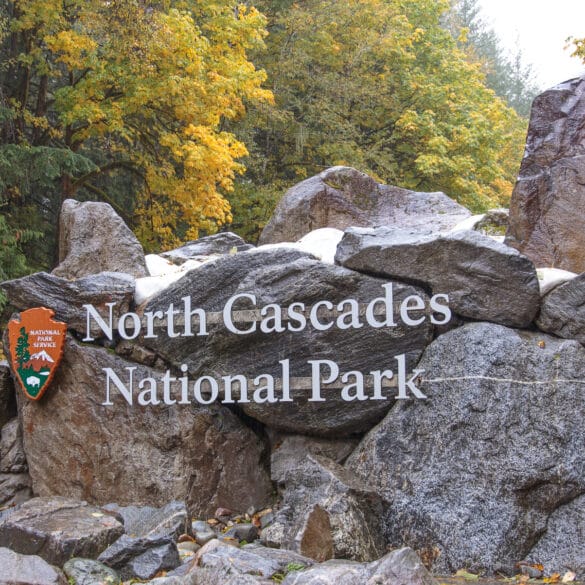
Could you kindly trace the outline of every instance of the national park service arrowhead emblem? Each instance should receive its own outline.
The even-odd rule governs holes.
[[[20,315],[20,320],[12,319],[8,324],[9,341],[12,370],[25,394],[30,400],[39,400],[48,388],[62,358],[67,328],[67,324],[53,320],[54,311],[44,307],[25,310]]]

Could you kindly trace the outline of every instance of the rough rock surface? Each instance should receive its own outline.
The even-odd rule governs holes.
[[[169,536],[176,539],[182,534],[189,533],[189,515],[186,507],[182,502],[174,501],[160,508],[156,508],[149,506],[120,506],[116,504],[108,504],[103,508],[118,515],[123,519],[124,527],[126,534],[138,537],[161,536]]]
[[[274,543],[319,561],[335,558],[343,558],[362,561],[377,559],[384,549],[380,517],[382,510],[382,501],[367,485],[345,469],[332,461],[315,455],[308,455],[304,466],[293,469],[285,478],[286,487],[281,507],[273,523],[262,537],[265,542],[280,527],[282,537],[279,543]]]
[[[282,435],[272,432],[271,441],[272,448],[270,469],[272,482],[284,483],[286,474],[303,467],[308,454],[321,455],[341,464],[343,463],[359,443],[359,438],[349,438],[337,440],[297,435]]]
[[[3,360],[0,363],[0,429],[12,418],[16,415],[16,403],[14,387],[10,373],[10,369],[7,361]]]
[[[417,327],[409,327],[398,319],[395,327],[370,327],[361,316],[361,327],[341,329],[335,324],[335,313],[327,310],[319,317],[329,328],[323,332],[310,325],[309,309],[319,301],[328,300],[335,306],[343,300],[355,299],[363,310],[374,299],[385,297],[384,281],[335,266],[326,265],[300,252],[287,250],[246,252],[209,263],[190,273],[152,300],[145,311],[167,311],[170,304],[184,311],[184,298],[189,295],[192,309],[201,308],[206,312],[207,336],[169,338],[165,327],[155,339],[145,339],[144,343],[178,368],[186,363],[191,378],[209,376],[221,381],[222,376],[243,375],[248,381],[250,402],[240,404],[248,415],[272,427],[289,432],[327,436],[364,432],[381,419],[394,402],[396,388],[383,388],[384,400],[344,401],[341,396],[342,384],[339,379],[323,390],[324,402],[311,402],[311,360],[335,359],[341,372],[360,370],[367,375],[372,371],[396,368],[395,356],[404,354],[407,372],[412,369],[430,339],[432,327],[429,319]],[[263,332],[258,309],[273,303],[285,309],[293,303],[305,303],[307,324],[303,331]],[[254,379],[261,374],[271,374],[278,382],[283,378],[281,361],[290,358],[290,402],[253,403]],[[228,331],[222,313],[229,298],[240,293],[255,294],[256,304],[246,297],[233,305],[235,325],[240,331],[256,327],[255,332],[242,335]],[[393,282],[394,308],[407,296],[417,294],[429,301],[421,289]],[[273,309],[266,313],[268,327],[274,326]],[[193,318],[192,333],[199,333],[199,321]],[[372,395],[372,380],[366,382],[366,394]],[[275,390],[275,398],[283,397],[281,390]],[[239,390],[239,384],[234,384],[234,397]],[[377,307],[386,312],[381,300]],[[298,328],[300,323],[291,321],[291,325]],[[290,322],[283,318],[282,328]],[[183,331],[183,326],[177,326],[177,332]],[[382,313],[377,319],[385,320]]]
[[[449,294],[449,305],[456,314],[476,320],[484,320],[517,327],[527,327],[536,315],[540,301],[539,287],[535,268],[531,261],[514,250],[477,232],[469,231],[435,235],[423,235],[410,231],[393,230],[388,228],[369,229],[349,228],[338,248],[336,262],[348,268],[367,273],[414,282],[424,283],[432,288],[433,293]]]
[[[566,339],[575,339],[585,345],[585,273],[558,286],[543,298],[540,313],[536,322],[540,329]]]
[[[176,249],[161,253],[160,255],[176,264],[182,264],[188,260],[197,258],[203,256],[208,256],[218,254],[223,255],[248,250],[254,247],[250,244],[246,243],[241,237],[231,232],[223,232],[191,241]]]
[[[30,475],[27,473],[13,474],[15,473],[7,473],[5,474],[0,474],[0,507],[16,505],[29,500],[32,496],[32,481]]]
[[[0,546],[6,546],[19,553],[29,555],[38,555],[51,564],[62,566],[66,561],[75,556],[95,558],[123,533],[123,527],[117,520],[100,509],[81,502],[60,497],[31,499],[0,520]]]
[[[252,552],[229,545],[219,540],[215,539],[210,541],[197,552],[196,557],[198,565],[204,568],[230,568],[230,570],[243,574],[259,575],[263,577],[270,578],[280,570],[280,564],[274,560],[257,555]]]
[[[288,190],[278,204],[272,217],[260,236],[259,245],[281,242],[295,242],[312,230],[327,227],[342,229],[352,226],[369,227],[380,225],[390,225],[403,228],[411,227],[437,231],[447,230],[471,215],[469,211],[441,192],[429,193],[414,192],[396,187],[380,184],[367,175],[352,168],[338,166],[329,169],[294,186]]]
[[[0,585],[68,585],[67,580],[61,570],[52,566],[38,556],[26,555],[19,554],[7,548],[0,548]]]
[[[546,532],[530,552],[527,560],[532,563],[536,562],[544,564],[546,574],[558,573],[563,576],[567,571],[572,571],[582,580],[585,574],[585,496],[581,496],[555,510],[548,520]]]
[[[10,473],[19,474],[28,472],[28,468],[22,442],[22,430],[18,418],[15,418],[1,428],[0,449],[0,473]]]
[[[391,410],[383,422],[371,431],[347,461],[346,467],[364,478],[387,502],[384,518],[387,541],[395,546],[405,543],[434,561],[434,571],[451,573],[461,568],[492,571],[509,568],[527,556],[543,534],[555,511],[582,494],[585,489],[585,429],[575,413],[584,410],[585,349],[575,341],[560,340],[544,334],[517,331],[493,324],[473,323],[439,336],[427,349],[419,365],[426,370],[421,386],[428,399],[401,403]],[[574,518],[562,527],[565,531],[574,533],[578,519]]]
[[[141,406],[137,404],[138,381],[148,377],[160,381],[164,373],[128,362],[102,348],[80,345],[69,338],[61,365],[50,390],[41,402],[20,401],[24,443],[35,492],[40,495],[62,494],[100,504],[116,501],[122,505],[131,504],[165,505],[171,497],[185,502],[193,515],[211,514],[219,505],[244,511],[251,506],[262,509],[268,501],[271,489],[268,476],[261,463],[263,446],[255,434],[244,426],[236,416],[226,409],[217,406],[173,405]],[[128,385],[128,369],[133,367],[134,403],[130,406],[112,382],[110,406],[105,406],[107,382],[104,368],[110,368]],[[178,384],[172,383],[171,394],[179,396]]]
[[[120,585],[121,581],[119,576],[114,570],[95,560],[79,558],[73,558],[66,562],[63,567],[63,571],[71,585]]]
[[[171,570],[180,565],[180,559],[176,544],[170,536],[159,536],[135,537],[124,534],[115,542],[99,555],[98,561],[116,570],[123,580],[136,579],[150,579],[162,571]]]
[[[435,581],[425,568],[415,553],[410,548],[403,548],[389,553],[377,561],[369,563],[354,563],[338,560],[329,561],[312,567],[306,570],[292,572],[282,581],[283,585],[437,585]]]
[[[538,267],[550,266],[578,273],[585,272],[585,167],[585,127],[582,122],[585,115],[585,76],[560,84],[542,93],[533,102],[525,152],[518,179],[512,195],[510,210],[510,223],[505,242],[516,248],[533,260]]]
[[[112,311],[115,319],[129,310],[130,305],[133,301],[135,281],[133,277],[124,273],[104,272],[72,280],[41,272],[13,280],[3,282],[0,286],[6,293],[12,305],[21,310],[42,306],[53,309],[55,313],[54,319],[66,322],[69,328],[85,335],[87,316],[83,304],[92,304],[104,318],[110,315],[105,303],[116,303]]]
[[[109,204],[98,202],[79,202],[69,198],[63,204],[60,215],[59,256],[60,264],[53,270],[53,274],[69,279],[73,279],[106,271],[128,273],[136,278],[147,276],[144,254],[142,247],[132,232]]]

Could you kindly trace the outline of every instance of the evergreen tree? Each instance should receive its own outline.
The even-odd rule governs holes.
[[[18,338],[16,348],[16,355],[18,364],[20,368],[30,360],[29,345],[29,337],[24,327],[20,328],[20,335]]]

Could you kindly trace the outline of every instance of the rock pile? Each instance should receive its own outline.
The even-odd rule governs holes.
[[[525,245],[526,256],[500,241],[505,214],[498,212],[479,220],[440,193],[423,195],[381,186],[355,170],[337,167],[290,190],[263,238],[272,244],[253,248],[232,234],[219,234],[145,260],[117,219],[109,235],[100,224],[100,238],[118,243],[115,262],[108,249],[94,264],[96,274],[78,273],[68,258],[79,254],[99,204],[88,207],[87,226],[82,219],[86,204],[65,203],[62,265],[51,274],[38,274],[0,284],[18,311],[45,304],[69,325],[64,359],[49,391],[39,403],[15,397],[7,363],[0,363],[0,508],[0,561],[13,573],[45,575],[45,583],[60,583],[94,573],[119,580],[151,579],[155,585],[284,583],[288,585],[434,583],[419,559],[434,572],[451,573],[463,567],[476,572],[514,574],[519,562],[544,564],[546,574],[569,571],[585,576],[585,536],[581,529],[585,483],[585,436],[578,413],[584,410],[585,334],[583,275],[534,264],[533,243]],[[563,84],[536,102],[537,107],[572,104],[575,116],[583,80]],[[574,124],[556,141],[574,169],[581,154],[572,145]],[[512,210],[507,234],[519,233],[517,209]],[[550,235],[553,224],[545,213],[530,229],[537,235],[541,219]],[[581,273],[580,264],[553,263]],[[540,155],[538,177],[547,173]],[[544,126],[531,131],[548,138]],[[276,243],[285,237],[301,242]]]

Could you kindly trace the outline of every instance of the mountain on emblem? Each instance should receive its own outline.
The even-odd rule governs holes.
[[[54,311],[47,308],[41,307],[21,312],[20,320],[14,319],[8,323],[10,353],[12,370],[26,396],[33,400],[39,400],[49,386],[61,360],[67,328],[67,324],[53,320]]]

